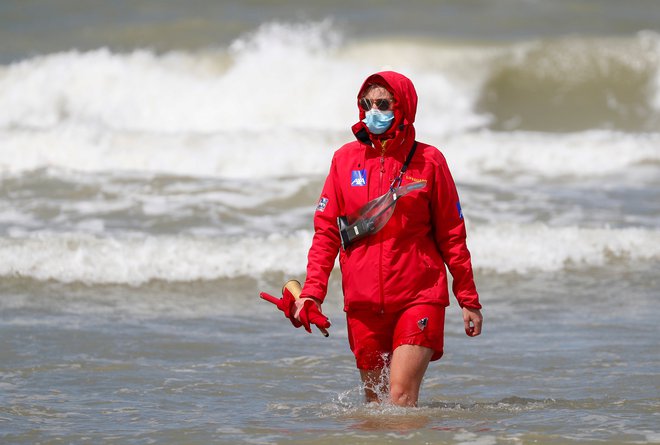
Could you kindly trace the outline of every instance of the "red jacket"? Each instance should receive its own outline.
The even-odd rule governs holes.
[[[435,303],[449,305],[445,262],[452,274],[454,294],[462,307],[481,308],[474,282],[470,254],[467,248],[465,226],[455,185],[444,157],[435,147],[419,142],[413,158],[401,181],[402,186],[414,181],[426,181],[426,186],[410,193],[397,201],[394,213],[382,230],[342,250],[336,217],[354,212],[367,202],[384,194],[392,181],[398,174],[413,144],[415,136],[414,122],[418,97],[411,81],[397,72],[381,72],[369,77],[360,89],[358,99],[368,84],[375,82],[385,86],[395,96],[394,123],[384,135],[370,135],[361,121],[352,128],[358,139],[345,145],[335,152],[314,217],[315,234],[308,256],[307,274],[302,296],[325,300],[328,280],[339,251],[345,310],[372,310],[376,312],[396,312],[413,303]],[[360,119],[364,119],[364,111],[360,109]]]

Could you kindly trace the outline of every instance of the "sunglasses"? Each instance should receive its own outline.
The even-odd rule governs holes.
[[[365,111],[371,110],[374,103],[380,111],[385,111],[390,109],[391,105],[394,101],[393,99],[379,99],[371,100],[366,98],[362,98],[359,102],[360,107]]]

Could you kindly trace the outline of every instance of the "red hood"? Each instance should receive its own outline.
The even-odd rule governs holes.
[[[396,139],[403,141],[403,139],[410,139],[411,144],[415,134],[413,123],[415,119],[418,99],[417,94],[412,81],[405,76],[399,73],[391,71],[383,71],[369,76],[362,85],[357,95],[358,101],[362,96],[367,86],[375,83],[383,86],[392,93],[395,99],[394,112],[394,121],[391,127],[384,133],[380,135],[371,135],[366,129],[366,125],[361,122],[365,117],[365,111],[358,105],[360,121],[353,126],[353,132],[361,141],[366,142],[365,138],[359,135],[360,130],[364,129],[371,140]]]

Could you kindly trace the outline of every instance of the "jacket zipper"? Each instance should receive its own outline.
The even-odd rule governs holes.
[[[383,252],[382,233],[379,233],[379,279],[380,301],[380,314],[384,313],[384,294],[383,271]],[[381,150],[380,167],[380,176],[378,196],[380,196],[383,194],[382,190],[383,180],[385,169],[384,165],[385,163],[385,149],[383,146]]]

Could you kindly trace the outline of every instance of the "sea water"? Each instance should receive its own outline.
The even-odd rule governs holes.
[[[233,444],[363,444],[660,443],[660,307],[660,9],[652,2],[583,1],[567,2],[502,1],[389,3],[323,2],[85,2],[70,0],[54,3],[7,1],[0,5],[0,417],[0,442],[10,444],[102,443]],[[419,95],[417,138],[443,150],[460,192],[485,320],[483,336],[466,338],[456,301],[448,308],[444,358],[428,367],[418,409],[366,405],[346,336],[339,270],[333,272],[324,309],[333,322],[330,338],[294,329],[275,308],[257,297],[261,290],[277,295],[287,278],[303,280],[315,206],[333,151],[352,138],[349,127],[357,121],[356,91],[367,74],[384,69],[398,70],[413,79]]]

